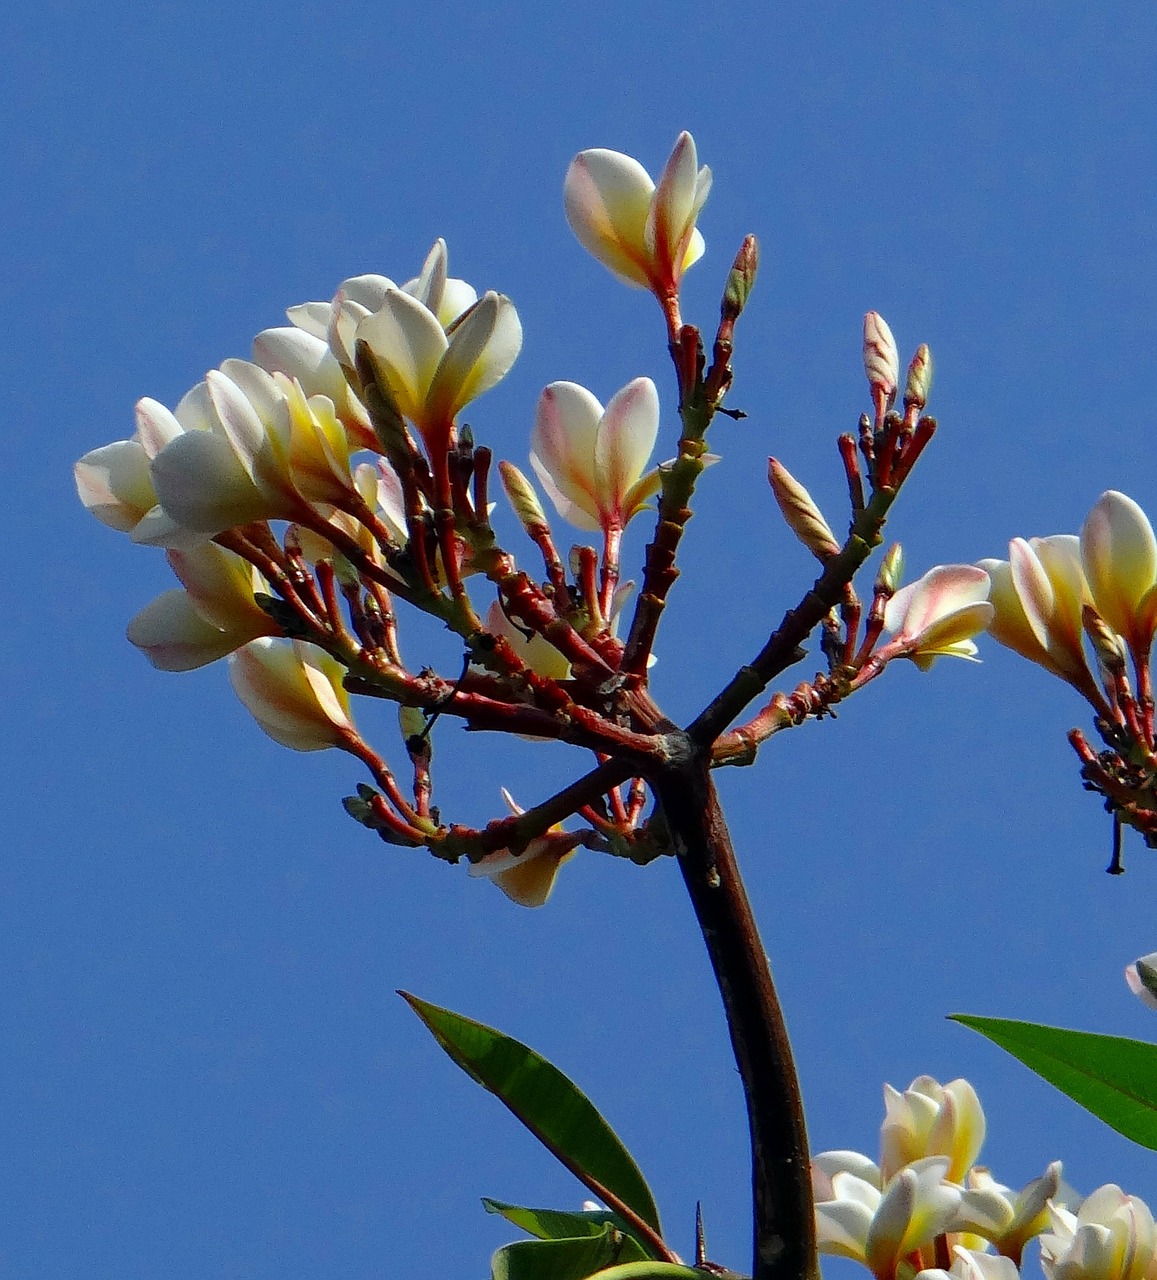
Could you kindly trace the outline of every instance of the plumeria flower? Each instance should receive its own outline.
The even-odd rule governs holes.
[[[896,1280],[898,1268],[917,1254],[921,1263],[934,1261],[920,1252],[932,1246],[936,1238],[949,1230],[960,1204],[961,1188],[945,1180],[950,1160],[942,1156],[927,1157],[907,1165],[883,1186],[873,1163],[855,1153],[827,1153],[812,1162],[816,1194],[815,1210],[819,1250],[851,1258],[866,1265],[879,1280]],[[835,1157],[855,1157],[848,1162],[854,1167],[835,1170]],[[829,1186],[830,1197],[821,1198]]]
[[[159,505],[151,471],[152,459],[174,439],[188,430],[205,427],[200,414],[193,411],[187,396],[174,414],[154,400],[145,397],[135,406],[136,430],[129,440],[118,441],[90,452],[75,464],[74,473],[78,494],[86,508],[101,522],[119,531],[129,533],[134,541],[147,542],[164,534],[168,535],[167,546],[191,545],[204,540],[203,535],[183,533]]]
[[[490,878],[514,903],[527,907],[543,906],[551,894],[560,867],[573,856],[585,837],[580,833],[567,833],[557,824],[544,834],[530,841],[523,853],[515,854],[508,850],[499,850],[486,855],[470,865],[469,876]],[[512,814],[521,815],[524,811],[503,787],[503,797]]]
[[[255,602],[254,591],[268,591],[268,584],[247,561],[211,543],[204,543],[192,549],[168,551],[168,561],[183,586],[163,593],[138,613],[127,626],[127,639],[146,654],[153,666],[164,671],[184,671],[199,668],[227,655],[257,637],[281,634],[279,628]]]
[[[1152,1280],[1157,1274],[1157,1231],[1149,1207],[1139,1198],[1125,1195],[1117,1185],[1107,1184],[1091,1194],[1075,1213],[1054,1204],[1050,1206],[1051,1231],[1040,1236],[1041,1262],[1048,1280]]]
[[[343,280],[331,302],[310,302],[289,308],[286,314],[293,325],[326,344],[336,359],[347,370],[354,369],[354,343],[357,326],[362,320],[380,309],[388,292],[399,287],[388,276],[365,274]],[[400,286],[402,291],[415,297],[435,315],[446,330],[479,299],[476,290],[465,281],[447,276],[448,253],[445,241],[439,237],[430,251],[419,275]]]
[[[1125,968],[1126,981],[1132,992],[1150,1008],[1157,1009],[1157,951],[1142,957]]]
[[[659,399],[654,383],[648,378],[637,378],[614,395],[605,409],[591,392],[575,383],[563,381],[550,384],[540,395],[531,440],[531,464],[561,516],[580,529],[620,532],[660,489],[658,470],[645,472],[659,428]]]
[[[919,1271],[915,1280],[1018,1280],[1019,1272],[1017,1265],[1011,1258],[979,1251],[957,1245],[952,1248],[953,1260],[950,1269],[930,1268]]]
[[[676,294],[683,272],[703,255],[704,241],[694,224],[711,188],[711,171],[699,166],[694,141],[685,131],[679,137],[657,186],[637,160],[613,150],[597,149],[580,152],[570,164],[563,187],[567,219],[581,244],[616,276],[632,285],[651,289],[660,299]]]
[[[978,649],[970,638],[990,625],[994,610],[987,598],[990,586],[988,574],[973,565],[936,566],[921,578],[896,592],[886,604],[884,622],[893,638],[876,653],[885,662],[895,657],[908,657],[922,670],[928,670],[937,656],[952,656],[974,659]]]
[[[152,458],[151,475],[163,518],[152,530],[134,532],[134,540],[169,546],[171,530],[213,535],[247,523],[272,518],[293,518],[300,504],[279,457],[285,451],[277,445],[288,435],[288,410],[270,375],[245,362],[225,362],[234,377],[213,370],[185,396],[173,414],[155,402],[142,402],[157,424],[169,433],[168,442]],[[248,382],[245,391],[235,378]],[[255,397],[265,417],[249,397]]]
[[[454,420],[463,407],[498,383],[510,369],[521,348],[522,328],[513,304],[508,297],[489,291],[456,322],[449,337],[437,316],[422,301],[399,289],[388,290],[380,308],[357,324],[356,341],[364,345],[382,393],[390,399],[399,413],[412,422],[424,439],[433,462],[444,455],[450,443]]]
[[[349,696],[342,683],[346,668],[319,648],[306,642],[263,638],[250,642],[229,656],[230,678],[235,692],[263,730],[278,743],[300,752],[345,746],[354,730]]]
[[[1080,536],[1081,558],[1095,608],[1108,625],[1124,638],[1137,661],[1147,660],[1157,628],[1157,539],[1148,518],[1137,503],[1122,493],[1110,490],[1100,497],[1086,517]]]
[[[1049,1226],[1049,1203],[1063,1207],[1076,1207],[1081,1199],[1061,1178],[1062,1167],[1059,1161],[1051,1162],[1043,1175],[1028,1183],[1019,1193],[995,1181],[987,1168],[976,1166],[969,1172],[954,1230],[976,1235],[991,1243],[999,1253],[1019,1264],[1026,1243]]]
[[[986,1121],[978,1098],[971,1084],[962,1078],[942,1086],[930,1076],[921,1075],[902,1093],[889,1085],[884,1086],[885,1118],[881,1131],[881,1175],[887,1181],[905,1165],[923,1157],[935,1155],[949,1157],[947,1179],[960,1183],[978,1155],[986,1133]]]
[[[992,578],[990,598],[996,612],[988,629],[993,638],[1073,685],[1086,696],[1096,698],[1096,685],[1084,650],[1082,610],[1093,601],[1083,568],[1080,542],[1075,535],[1054,535],[1026,540],[1018,538],[1009,543],[1009,561],[985,560],[979,564]]]

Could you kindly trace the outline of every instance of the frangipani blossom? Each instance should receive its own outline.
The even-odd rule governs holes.
[[[936,1237],[949,1230],[960,1204],[961,1188],[945,1180],[949,1159],[935,1155],[907,1165],[882,1187],[870,1174],[875,1167],[862,1156],[864,1177],[848,1168],[820,1177],[815,1208],[819,1251],[851,1258],[865,1264],[879,1280],[895,1280],[899,1264],[933,1243]],[[821,1199],[825,1178],[832,1191],[829,1199]],[[828,1157],[855,1153],[827,1153]]]
[[[1126,981],[1131,991],[1145,1004],[1150,1008],[1157,1009],[1157,951],[1142,957],[1125,968]]]
[[[537,475],[561,516],[582,530],[621,531],[660,489],[658,471],[645,472],[659,428],[659,399],[654,383],[648,378],[637,378],[614,395],[605,410],[593,394],[577,384],[564,381],[550,384],[540,395],[532,434],[530,460]]]
[[[947,1156],[950,1161],[946,1175],[950,1181],[961,1182],[978,1155],[986,1132],[985,1117],[975,1090],[968,1081],[960,1078],[942,1086],[930,1076],[921,1075],[902,1093],[889,1085],[884,1086],[885,1116],[881,1131],[881,1175],[887,1181],[905,1165],[929,1155]]]
[[[421,433],[433,460],[447,449],[455,417],[465,405],[498,383],[511,368],[521,348],[522,329],[515,307],[508,297],[489,291],[455,324],[449,337],[436,315],[412,295],[396,289],[389,291],[379,310],[358,323],[356,341],[364,345],[381,391]]]
[[[1028,1183],[1019,1193],[995,1181],[988,1169],[978,1166],[970,1170],[954,1229],[977,1235],[988,1241],[1001,1253],[1019,1265],[1025,1244],[1049,1226],[1049,1203],[1069,1208],[1079,1204],[1080,1198],[1061,1178],[1062,1167],[1059,1161],[1051,1162],[1043,1175]]]
[[[1137,660],[1146,659],[1152,646],[1157,618],[1157,539],[1146,515],[1137,503],[1122,493],[1110,490],[1103,494],[1088,513],[1080,535],[1081,558],[1094,605],[1105,622],[1125,640]]]
[[[1054,535],[1026,540],[1017,538],[1009,543],[1009,561],[985,560],[979,564],[992,578],[990,598],[996,612],[988,629],[994,639],[1072,684],[1087,696],[1096,696],[1096,686],[1084,651],[1082,609],[1092,602],[1082,565],[1079,540],[1073,535]]]
[[[970,638],[987,627],[993,616],[993,608],[987,599],[990,587],[988,574],[974,565],[936,566],[921,578],[896,592],[887,603],[883,620],[894,638],[877,652],[880,658],[908,657],[922,670],[928,670],[937,656],[953,656],[974,659],[978,650]]]
[[[567,218],[581,244],[615,275],[631,285],[648,288],[662,298],[676,293],[683,272],[704,253],[704,241],[694,224],[711,188],[711,171],[706,167],[699,168],[694,140],[684,131],[679,137],[657,186],[637,160],[613,150],[595,149],[581,152],[571,163],[564,184],[564,199]]]
[[[565,832],[558,824],[543,835],[531,840],[522,854],[515,854],[507,850],[499,850],[486,855],[470,865],[469,876],[489,878],[516,904],[527,907],[543,906],[552,892],[559,868],[572,857],[583,840],[583,835]],[[525,812],[503,787],[502,795],[510,811],[516,815]]]
[[[179,428],[152,459],[151,474],[160,507],[176,528],[210,536],[234,527],[269,518],[292,518],[300,507],[284,465],[284,440],[288,433],[288,411],[269,374],[245,362],[226,362],[234,377],[213,370],[183,398],[174,414],[153,403],[154,416],[167,415],[171,427]],[[136,540],[171,546],[165,526],[145,537],[135,533]],[[267,416],[265,420],[249,396],[256,398]],[[234,378],[248,381],[245,391]]]
[[[348,695],[342,684],[345,668],[322,650],[307,642],[260,638],[238,649],[230,658],[230,678],[236,694],[262,728],[273,740],[296,751],[310,751],[343,746],[354,728]]]
[[[161,525],[171,535],[175,535],[178,527],[160,510],[151,472],[151,460],[171,441],[188,428],[178,417],[154,400],[144,398],[135,405],[136,429],[131,439],[118,441],[89,452],[74,465],[74,474],[78,495],[85,506],[96,518],[109,527],[130,534],[135,541],[147,541]]]
[[[1041,1262],[1048,1280],[1153,1280],[1157,1275],[1157,1231],[1149,1207],[1137,1197],[1125,1195],[1117,1185],[1107,1184],[1091,1194],[1075,1213],[1054,1204],[1049,1208],[1052,1230],[1040,1236]]]
[[[399,288],[392,279],[378,274],[364,274],[343,280],[331,302],[307,302],[288,309],[287,315],[293,325],[325,343],[341,365],[351,371],[354,367],[354,346],[357,324],[380,309],[388,292]],[[445,241],[439,237],[430,251],[419,275],[400,286],[402,291],[414,297],[435,314],[445,330],[479,299],[476,290],[465,281],[447,276],[448,253]]]

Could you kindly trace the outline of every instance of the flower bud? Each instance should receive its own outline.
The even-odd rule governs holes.
[[[525,527],[529,529],[536,527],[550,527],[533,485],[514,463],[506,461],[499,461],[499,469],[504,488],[513,510]]]
[[[1120,636],[1112,630],[1091,605],[1084,605],[1081,612],[1082,622],[1085,633],[1088,637],[1098,660],[1107,672],[1117,674],[1125,670],[1126,654],[1124,642]]]
[[[798,539],[823,563],[839,552],[840,545],[808,491],[796,480],[778,460],[770,457],[768,471],[769,483],[784,519]]]
[[[931,390],[933,375],[933,363],[931,353],[927,344],[921,344],[909,366],[904,401],[906,410],[914,408],[921,413],[925,407]]]
[[[235,692],[262,728],[274,741],[297,751],[314,751],[343,745],[353,729],[349,698],[342,681],[346,670],[329,655],[314,645],[299,641],[258,639],[237,650],[230,658],[230,676]]]
[[[755,235],[747,235],[735,258],[726,282],[722,304],[722,313],[725,319],[735,320],[745,308],[756,278],[759,262],[759,247]]]
[[[890,596],[898,590],[903,576],[904,555],[902,546],[898,542],[891,545],[884,557],[877,575],[874,587],[876,593],[885,593]]]
[[[872,311],[865,314],[863,329],[863,358],[865,374],[873,393],[880,391],[886,396],[889,406],[894,399],[899,379],[899,364],[896,344],[890,328],[879,313]]]

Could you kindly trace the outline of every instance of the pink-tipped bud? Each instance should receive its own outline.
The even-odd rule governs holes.
[[[797,538],[823,563],[839,552],[840,545],[810,494],[787,470],[778,460],[770,457],[768,471],[769,483],[784,519]]]
[[[926,405],[931,389],[933,377],[933,362],[930,350],[927,344],[920,344],[909,366],[904,401],[905,408],[922,412]]]
[[[899,378],[899,364],[896,343],[889,326],[879,313],[871,311],[864,316],[863,335],[863,357],[865,373],[873,394],[882,393],[890,406],[895,397]]]
[[[514,463],[507,461],[499,461],[499,470],[505,491],[512,508],[519,519],[527,529],[549,527],[549,523],[533,485]]]
[[[755,236],[748,234],[735,258],[726,283],[721,309],[724,317],[733,321],[743,312],[753,287],[759,266],[759,247]]]

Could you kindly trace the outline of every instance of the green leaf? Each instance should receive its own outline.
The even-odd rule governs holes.
[[[520,1241],[497,1250],[492,1260],[492,1280],[583,1280],[621,1261],[625,1252],[635,1266],[639,1264],[631,1248],[638,1249],[634,1241],[607,1227],[599,1235],[579,1238]]]
[[[657,1232],[661,1232],[658,1211],[644,1177],[626,1148],[590,1101],[565,1075],[530,1048],[485,1025],[401,992],[450,1057],[477,1082],[500,1099],[561,1162],[584,1181],[588,1179],[617,1198]]]
[[[587,1280],[704,1280],[711,1277],[712,1273],[678,1264],[652,1261],[617,1265],[595,1273]]]
[[[953,1020],[980,1032],[1117,1131],[1141,1145],[1157,1151],[1157,1045],[1129,1039],[1009,1020],[965,1015],[952,1015]]]
[[[604,1209],[576,1212],[531,1208],[509,1204],[484,1197],[482,1203],[487,1212],[497,1214],[539,1239],[565,1239],[601,1235],[608,1226],[628,1235],[632,1234],[629,1225],[611,1211]],[[641,1258],[646,1259],[652,1256],[643,1242],[639,1241]]]

